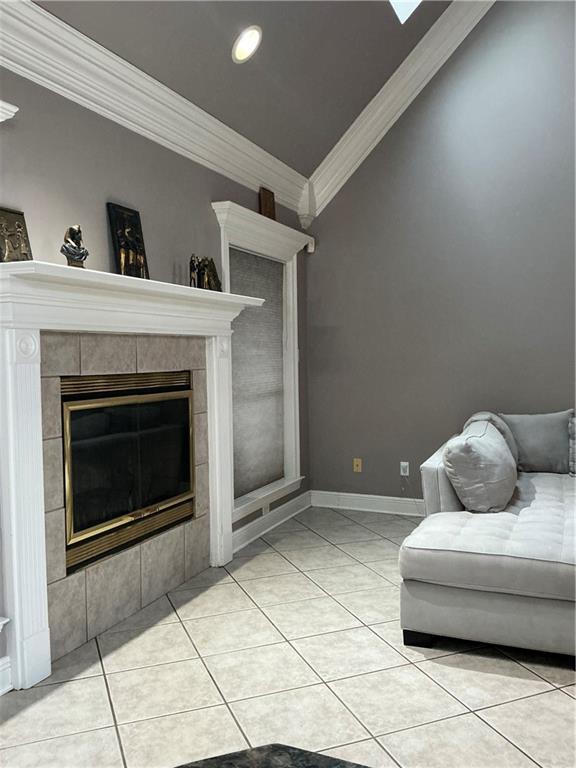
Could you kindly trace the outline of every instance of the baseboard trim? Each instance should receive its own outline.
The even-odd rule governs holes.
[[[357,511],[367,511],[383,513],[392,513],[398,515],[414,515],[424,517],[425,513],[423,499],[385,496],[353,493],[334,492],[313,490],[311,494],[311,505],[315,507],[327,507],[335,509],[345,509]]]
[[[233,551],[236,552],[272,529],[304,510],[311,506],[311,491],[306,491],[295,498],[272,510],[261,517],[246,525],[233,533]]]
[[[9,656],[0,657],[0,696],[8,692],[13,689],[11,670],[11,660]]]

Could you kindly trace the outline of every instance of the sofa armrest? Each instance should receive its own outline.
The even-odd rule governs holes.
[[[426,516],[439,512],[460,511],[465,510],[447,476],[443,461],[444,445],[420,466]]]

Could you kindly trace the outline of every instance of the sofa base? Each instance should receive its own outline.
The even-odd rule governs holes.
[[[452,587],[410,580],[404,580],[401,586],[401,626],[404,632],[428,636],[442,636],[474,641],[570,655],[575,655],[575,629],[576,619],[575,602],[538,598]]]
[[[403,630],[403,640],[404,644],[409,646],[430,648],[434,646],[438,636],[425,633],[408,630]]]

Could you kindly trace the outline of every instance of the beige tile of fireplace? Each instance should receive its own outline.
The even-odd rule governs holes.
[[[58,438],[43,440],[43,464],[44,486],[44,494],[45,512],[63,507],[64,502],[63,481],[63,471],[62,440]]]
[[[195,467],[195,510],[196,518],[206,514],[209,510],[209,465],[207,463]]]
[[[48,584],[66,577],[65,538],[65,515],[64,508],[45,513],[46,549],[47,580]]]
[[[2,752],[0,757],[2,768],[79,768],[79,766],[93,766],[99,768],[123,768],[123,763],[115,727],[106,727],[98,730],[50,739],[42,742],[40,746],[35,743],[10,748]]]
[[[205,343],[204,338],[177,336],[138,336],[137,341],[137,360],[138,372],[168,371],[205,368]]]
[[[208,463],[208,426],[207,413],[202,413],[194,415],[194,444],[195,464],[198,465]]]
[[[204,369],[193,370],[193,391],[194,413],[207,412],[207,389],[206,370]]]
[[[60,386],[60,377],[41,378],[42,407],[42,434],[44,439],[60,437],[62,433]]]
[[[42,332],[41,337],[41,376],[80,375],[80,344],[79,335],[74,333]]]
[[[141,581],[140,577],[141,559],[140,546],[138,545],[86,568],[88,638],[94,637],[140,609],[141,605]]]
[[[185,579],[189,580],[194,576],[207,569],[210,563],[210,522],[209,515],[205,515],[187,522],[184,527],[185,561]]]
[[[141,547],[142,606],[147,605],[185,581],[184,554],[184,525],[180,525],[142,542]]]
[[[136,339],[135,335],[103,334],[81,334],[80,339],[80,363],[82,375],[132,373],[136,372]]]
[[[48,586],[48,606],[52,660],[57,659],[86,642],[87,638],[86,615],[86,595],[85,572],[79,571],[59,581],[53,583]]]

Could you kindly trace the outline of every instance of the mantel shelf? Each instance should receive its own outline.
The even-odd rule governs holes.
[[[231,322],[245,307],[262,305],[263,299],[209,291],[202,289],[36,261],[0,264],[0,327],[61,330],[154,333],[188,335],[229,335]]]

